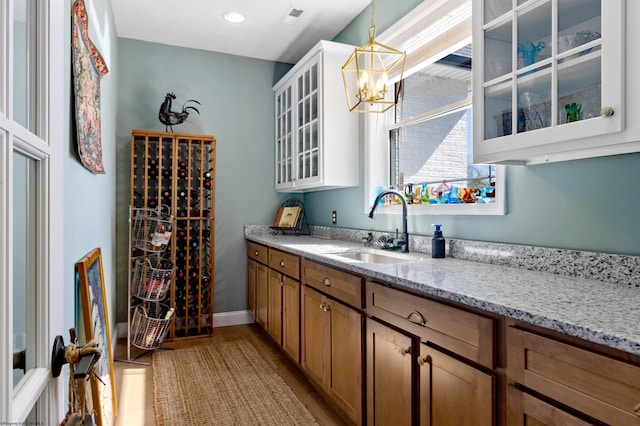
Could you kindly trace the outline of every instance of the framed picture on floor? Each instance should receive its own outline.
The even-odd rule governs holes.
[[[85,334],[87,342],[95,339],[102,351],[102,355],[96,365],[96,374],[100,381],[95,377],[91,377],[91,388],[93,407],[95,414],[95,423],[99,426],[110,426],[115,424],[115,418],[117,414],[113,358],[103,273],[101,249],[97,247],[76,263],[81,305]]]

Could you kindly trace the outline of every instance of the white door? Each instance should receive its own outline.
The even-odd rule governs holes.
[[[64,0],[0,0],[0,424],[58,424],[64,415],[63,378],[51,379],[51,349],[55,335],[60,334],[69,340],[63,328],[63,308],[73,309],[73,295],[63,295],[62,190],[64,99],[64,20],[69,19],[64,9]]]

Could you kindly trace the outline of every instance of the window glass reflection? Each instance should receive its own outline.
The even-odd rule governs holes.
[[[15,121],[31,131],[36,133],[36,73],[37,68],[36,43],[37,38],[36,11],[37,0],[14,0],[13,35],[13,92],[13,113]]]
[[[36,315],[35,269],[36,228],[35,224],[36,202],[36,161],[28,158],[20,153],[14,151],[13,160],[14,167],[13,206],[13,342],[13,383],[14,387],[24,376],[27,370],[35,366],[35,355],[34,351]]]

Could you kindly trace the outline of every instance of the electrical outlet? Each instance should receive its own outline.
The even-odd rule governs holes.
[[[337,212],[338,211],[334,210],[332,212],[332,223],[335,224],[337,223]]]

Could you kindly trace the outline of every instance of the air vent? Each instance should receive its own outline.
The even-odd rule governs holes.
[[[303,13],[305,11],[294,8],[291,8],[285,17],[283,22],[286,24],[291,24],[295,22]]]

